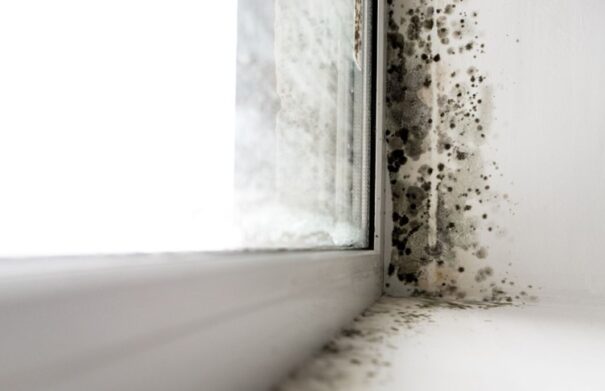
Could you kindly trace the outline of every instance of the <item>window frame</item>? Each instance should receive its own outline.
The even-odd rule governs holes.
[[[385,194],[383,122],[385,6],[384,0],[369,0],[373,8],[373,52],[372,135],[374,146],[371,156],[371,170],[373,174],[370,249],[360,250],[138,254],[129,255],[37,258],[0,261],[0,388],[15,390],[104,390],[108,389],[183,390],[265,390],[315,351],[335,332],[379,297],[382,293],[384,248],[383,221]]]

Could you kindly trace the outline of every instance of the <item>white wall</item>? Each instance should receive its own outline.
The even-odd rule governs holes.
[[[475,1],[471,3],[478,10],[487,46],[486,55],[481,59],[494,87],[492,137],[488,143],[490,156],[501,165],[504,176],[500,185],[509,195],[514,204],[512,214],[504,212],[497,217],[508,232],[505,240],[491,240],[490,245],[494,259],[500,262],[512,261],[511,270],[520,280],[543,287],[540,296],[574,293],[597,295],[605,294],[605,203],[605,118],[602,107],[605,97],[605,46],[602,41],[605,34],[605,2],[597,0],[538,0],[530,1],[515,0],[511,1]]]

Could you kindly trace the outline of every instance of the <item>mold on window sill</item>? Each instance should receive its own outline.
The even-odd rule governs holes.
[[[389,391],[412,390],[476,390],[601,389],[605,385],[598,369],[605,358],[605,314],[602,303],[594,305],[557,302],[521,305],[504,303],[463,302],[455,300],[383,297],[342,331],[311,360],[294,372],[277,387],[275,391],[345,391],[380,390]],[[569,357],[582,357],[582,365],[572,365]],[[570,383],[578,387],[567,388]],[[556,371],[558,376],[548,376]]]

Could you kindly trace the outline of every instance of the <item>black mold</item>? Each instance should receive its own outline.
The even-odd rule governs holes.
[[[478,231],[492,232],[494,223],[487,225],[486,205],[501,201],[489,184],[490,170],[497,170],[497,164],[486,165],[482,158],[481,148],[489,131],[490,87],[485,84],[487,77],[474,64],[474,59],[483,52],[486,44],[479,42],[470,25],[476,24],[477,13],[462,11],[461,0],[452,0],[442,8],[435,9],[428,0],[389,1],[387,53],[386,132],[388,147],[388,170],[392,187],[393,211],[392,252],[388,272],[413,295],[443,297],[452,296],[460,298],[466,294],[452,277],[466,271],[477,270],[476,284],[490,284],[494,270],[472,262],[487,262],[487,250],[478,242]],[[509,296],[502,287],[481,288],[486,300],[507,301]],[[465,68],[442,72],[450,65],[449,56],[457,56],[467,64]],[[428,266],[435,263],[441,272],[437,273],[435,284],[428,284]]]
[[[348,368],[368,379],[384,376],[390,372],[386,369],[392,366],[388,351],[396,348],[394,338],[407,333],[416,333],[435,321],[434,314],[439,311],[483,310],[510,305],[507,303],[497,304],[478,302],[464,302],[448,300],[414,299],[402,302],[394,298],[383,297],[369,309],[356,318],[351,326],[343,330],[321,349],[316,356],[305,365],[294,371],[280,384],[273,388],[274,391],[321,389],[341,389],[343,384],[350,384],[350,373],[341,369]]]

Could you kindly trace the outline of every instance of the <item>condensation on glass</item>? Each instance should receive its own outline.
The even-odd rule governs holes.
[[[201,251],[290,248],[362,248],[368,246],[370,141],[369,120],[369,49],[370,7],[360,0],[223,0],[211,3],[197,0],[108,0],[101,2],[54,1],[0,2],[0,257],[112,253]]]
[[[278,0],[274,1],[240,1],[238,20],[237,93],[237,111],[235,167],[235,218],[245,247],[364,247],[368,245],[369,159],[370,154],[369,123],[369,29],[370,7],[359,0],[312,0],[300,1]]]

